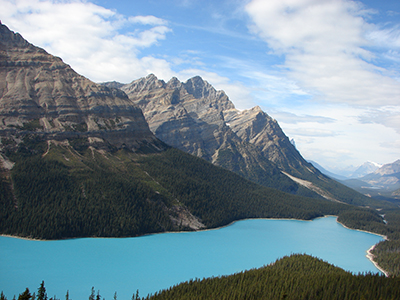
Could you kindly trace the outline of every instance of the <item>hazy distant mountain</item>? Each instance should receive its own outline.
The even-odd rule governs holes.
[[[374,172],[367,175],[359,179],[368,183],[373,186],[383,189],[392,191],[400,188],[400,159],[392,163],[386,164],[381,167]]]
[[[355,170],[349,177],[352,178],[360,178],[366,175],[374,172],[379,169],[382,165],[377,163],[368,161],[364,163]]]
[[[342,183],[366,195],[377,198],[390,200],[390,198],[396,199],[400,199],[399,188],[400,190],[400,159],[390,164],[386,164],[377,169],[373,172],[366,175],[362,177],[344,180],[343,179]]]

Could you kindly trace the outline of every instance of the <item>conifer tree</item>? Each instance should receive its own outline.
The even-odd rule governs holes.
[[[91,290],[91,295],[89,296],[89,300],[95,300],[95,290],[93,286]]]
[[[38,291],[37,300],[47,300],[47,295],[46,290],[44,285],[44,281],[42,281],[42,284],[41,282],[39,289],[38,287]]]
[[[31,300],[32,296],[28,288],[26,288],[26,289],[23,293],[19,295],[18,300]]]

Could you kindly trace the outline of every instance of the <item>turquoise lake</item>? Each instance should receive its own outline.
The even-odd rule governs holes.
[[[305,253],[315,256],[354,273],[379,271],[366,257],[366,252],[370,247],[384,239],[378,235],[347,229],[338,223],[335,217],[324,217],[312,221],[255,219],[239,221],[220,229],[195,232],[164,233],[133,238],[87,238],[57,241],[31,241],[0,236],[0,288],[9,300],[23,292],[27,286],[33,294],[44,279],[49,298],[56,295],[58,299],[64,299],[67,289],[72,300],[88,299],[92,287],[100,291],[100,295],[107,300],[113,299],[115,290],[119,300],[129,300],[138,288],[141,297],[190,279],[232,274],[240,271],[263,266],[273,262],[278,258],[295,253]]]

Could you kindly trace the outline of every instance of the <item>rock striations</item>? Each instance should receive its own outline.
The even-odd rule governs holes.
[[[2,137],[11,137],[18,143],[17,135],[26,134],[33,131],[48,140],[63,140],[70,137],[86,138],[88,142],[96,143],[100,146],[110,143],[117,147],[127,147],[134,150],[149,145],[156,148],[162,145],[150,131],[140,109],[135,106],[122,91],[97,84],[78,74],[60,59],[49,54],[43,49],[36,47],[25,40],[17,33],[13,33],[4,25],[0,24],[0,133]]]
[[[121,88],[137,106],[141,108],[152,132],[162,141],[172,146],[203,158],[215,164],[235,172],[249,179],[265,186],[278,188],[284,191],[303,195],[341,200],[333,195],[324,185],[332,180],[323,175],[310,164],[306,162],[289,140],[276,121],[258,107],[242,111],[237,110],[224,92],[215,90],[209,83],[197,76],[181,83],[176,77],[166,82],[151,74],[144,78],[141,78],[123,86]]]

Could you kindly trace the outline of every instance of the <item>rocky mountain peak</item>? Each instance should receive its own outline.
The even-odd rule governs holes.
[[[161,83],[150,88],[154,78],[150,77],[141,78],[122,88],[128,94],[129,98],[141,108],[152,132],[160,139],[168,144],[221,165],[227,163],[236,169],[238,164],[247,173],[252,168],[244,161],[258,161],[258,165],[268,164],[272,161],[279,167],[290,172],[296,169],[304,169],[303,164],[307,164],[280,128],[277,122],[273,119],[258,106],[248,110],[238,111],[223,91],[218,91],[210,84],[199,76],[195,76],[182,83],[177,78],[173,78],[165,85]],[[248,148],[257,149],[258,153],[250,153]],[[227,152],[233,160],[226,162]],[[149,87],[147,89],[139,88],[143,86]]]
[[[153,74],[152,74],[147,75],[147,76],[131,82],[131,83],[124,86],[122,88],[125,92],[134,93],[141,93],[160,88],[165,88],[166,83],[162,80],[160,80]]]
[[[179,78],[173,77],[167,82],[167,88],[172,89],[180,88],[182,84],[178,79]]]
[[[122,91],[97,84],[78,74],[60,59],[49,54],[45,51],[27,42],[19,35],[12,32],[4,25],[0,25],[1,38],[0,43],[0,136],[37,133],[46,139],[65,139],[79,135],[83,137],[106,141],[118,147],[124,146],[133,149],[145,141],[152,144],[156,139],[149,129],[139,108],[136,107]]]
[[[28,47],[33,46],[22,37],[19,33],[15,33],[8,29],[8,27],[4,25],[3,25],[0,20],[0,39],[2,46],[6,46],[11,48],[14,47]]]
[[[382,166],[373,173],[376,173],[382,175],[389,175],[397,173],[400,173],[400,159],[392,163],[386,164]]]
[[[195,76],[195,77],[188,79],[184,84],[183,82],[183,86],[187,92],[195,98],[198,99],[206,99],[215,100],[223,97],[227,97],[223,91],[218,91],[210,84],[199,76]]]

